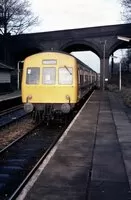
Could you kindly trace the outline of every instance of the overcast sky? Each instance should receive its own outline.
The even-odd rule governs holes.
[[[118,24],[122,23],[121,18],[121,12],[122,10],[120,4],[120,0],[30,0],[32,5],[32,9],[35,14],[39,16],[40,21],[40,25],[30,30],[32,32],[44,32],[58,30],[80,28],[98,26],[105,25]],[[99,58],[93,53],[89,52],[80,52],[73,54],[76,56],[91,67],[98,72],[99,72],[100,64]]]

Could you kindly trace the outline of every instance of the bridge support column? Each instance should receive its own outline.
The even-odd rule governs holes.
[[[100,87],[103,91],[105,88],[105,78],[108,79],[109,79],[109,59],[107,58],[105,59],[100,59]]]
[[[109,78],[108,79],[110,78],[109,65],[109,59],[107,57],[105,60],[105,78]]]

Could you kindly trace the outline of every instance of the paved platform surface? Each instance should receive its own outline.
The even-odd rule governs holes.
[[[47,165],[42,165],[17,199],[34,200],[124,200],[131,199],[131,150],[131,122],[124,110],[124,108],[118,100],[118,96],[108,92],[95,91],[88,102],[86,104],[80,114],[72,125],[63,141],[59,144],[56,151]],[[38,179],[37,178],[40,171],[42,171]]]
[[[127,133],[129,137],[129,131],[131,128],[131,124],[123,109],[122,105],[119,102],[117,96],[110,93],[105,92],[101,98],[99,114],[98,119],[97,129],[97,133],[95,147],[93,159],[93,165],[91,179],[90,187],[88,197],[88,199],[95,200],[125,200],[130,199],[130,191],[129,178],[127,172],[126,161],[123,156],[125,152],[121,145],[122,138],[124,139]],[[120,135],[120,129],[124,130]]]
[[[0,102],[3,101],[10,99],[17,98],[15,97],[20,97],[21,95],[21,91],[18,90],[16,91],[2,95],[0,95]]]

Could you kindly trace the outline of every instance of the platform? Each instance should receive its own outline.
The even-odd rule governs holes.
[[[26,199],[27,200],[124,200],[131,199],[131,153],[130,149],[131,147],[131,124],[130,120],[125,112],[125,108],[119,100],[118,95],[104,91],[105,92],[95,91],[89,100],[85,104],[79,114],[75,118],[72,123],[67,129],[62,137],[47,158],[39,168],[17,199],[18,200]]]
[[[15,98],[20,97],[21,97],[21,91],[19,90],[15,90],[17,91],[12,92],[2,95],[0,95],[0,102],[4,101]]]

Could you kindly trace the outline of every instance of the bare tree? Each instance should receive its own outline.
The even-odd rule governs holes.
[[[124,10],[123,11],[123,16],[125,21],[127,22],[131,22],[131,0],[119,0],[121,1],[121,5],[122,5]]]
[[[16,34],[20,34],[22,33],[30,27],[38,23],[38,17],[35,17],[32,12],[31,9],[31,5],[28,0],[0,0],[0,4],[1,10],[2,13],[0,15],[2,16],[1,20],[2,24],[1,22],[0,32],[4,35],[8,33]]]

